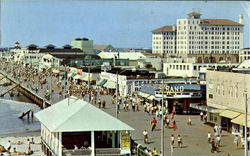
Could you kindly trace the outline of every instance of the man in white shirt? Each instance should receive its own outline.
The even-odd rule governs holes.
[[[144,143],[147,144],[148,142],[148,134],[146,128],[143,132],[144,139]]]
[[[208,132],[208,141],[210,144],[211,140],[211,134],[212,133]]]
[[[221,137],[218,135],[216,138],[216,144],[218,148],[220,145]]]

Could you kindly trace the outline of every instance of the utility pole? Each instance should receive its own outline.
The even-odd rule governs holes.
[[[118,110],[119,112],[118,107],[118,72],[117,70],[116,77],[116,117],[118,120]]]
[[[90,102],[90,97],[91,99],[90,94],[91,96],[90,85],[90,68],[88,66],[88,94],[89,92],[88,97],[88,102]]]
[[[247,152],[248,148],[247,133],[247,99],[248,101],[247,96],[247,92],[245,89],[245,130],[244,128],[245,132],[245,156],[248,156],[248,150]]]
[[[162,114],[161,129],[161,151],[163,156],[164,156],[164,79],[162,79]]]

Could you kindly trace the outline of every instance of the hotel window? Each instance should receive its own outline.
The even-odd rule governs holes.
[[[176,69],[178,70],[178,65],[176,65]]]
[[[238,87],[235,87],[235,97],[238,98]]]
[[[222,83],[221,87],[223,97],[224,95],[224,85]]]
[[[229,90],[229,94],[232,98],[233,96],[233,87],[231,86]]]
[[[197,70],[197,66],[194,66],[193,69],[196,70]]]

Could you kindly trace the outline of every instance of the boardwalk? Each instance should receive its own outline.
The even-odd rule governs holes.
[[[165,155],[171,155],[170,150],[170,135],[174,133],[174,135],[176,140],[178,134],[182,136],[184,144],[183,143],[183,148],[177,148],[177,140],[175,142],[173,155],[176,156],[211,156],[209,155],[225,156],[229,153],[233,156],[239,156],[243,155],[244,151],[243,149],[235,149],[233,141],[233,135],[227,133],[223,133],[222,141],[219,153],[211,153],[210,151],[211,145],[207,143],[207,135],[208,131],[213,132],[212,127],[204,124],[200,121],[198,116],[190,116],[192,120],[193,125],[188,127],[187,122],[189,116],[185,115],[177,115],[175,119],[179,128],[174,132],[173,129],[165,128],[165,138],[164,136],[165,144]],[[2,62],[0,65],[0,69],[7,72],[23,85],[29,88],[35,92],[40,96],[44,98],[46,93],[50,92],[50,84],[52,84],[52,88],[55,88],[50,101],[52,104],[61,100],[65,97],[66,93],[64,91],[67,91],[70,87],[67,85],[66,86],[65,90],[61,88],[65,83],[65,79],[60,79],[60,78],[41,75],[36,74],[33,69],[24,68],[17,65],[13,65],[9,63]],[[150,123],[153,117],[154,116],[146,114],[142,109],[140,104],[140,111],[135,112],[131,111],[131,106],[129,111],[125,112],[121,110],[121,112],[119,115],[119,119],[131,126],[136,130],[132,132],[132,138],[138,143],[144,145],[142,132],[145,128],[149,133],[149,143],[147,146],[152,150],[155,146],[159,152],[161,145],[160,124],[159,126],[160,121],[158,121],[156,131],[150,133]],[[106,108],[102,110],[114,116],[115,116],[115,105],[111,103],[111,96],[107,95],[98,95],[98,99],[105,100],[106,102]],[[39,79],[39,75],[46,82],[42,87],[39,80]],[[59,94],[62,90],[64,95],[60,96]],[[75,94],[80,98],[82,98],[81,94]],[[71,82],[67,80],[66,84],[68,84]],[[85,96],[84,100],[87,100],[87,96]],[[55,89],[59,86],[59,89]]]

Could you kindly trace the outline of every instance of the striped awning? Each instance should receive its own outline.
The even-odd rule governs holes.
[[[116,87],[116,86],[115,82],[108,80],[103,86],[109,89],[115,89]]]
[[[229,110],[224,110],[226,111],[221,112],[219,115],[223,117],[230,118],[228,119],[233,119],[240,115],[241,113]]]
[[[76,75],[72,78],[74,79],[78,79],[82,76],[80,75]]]
[[[242,125],[244,126],[245,124],[245,114],[240,114],[239,116],[232,120],[230,121],[235,124]],[[247,115],[247,127],[250,127],[250,115]]]
[[[97,82],[97,86],[101,86],[102,87],[107,81],[107,79],[101,79]]]

